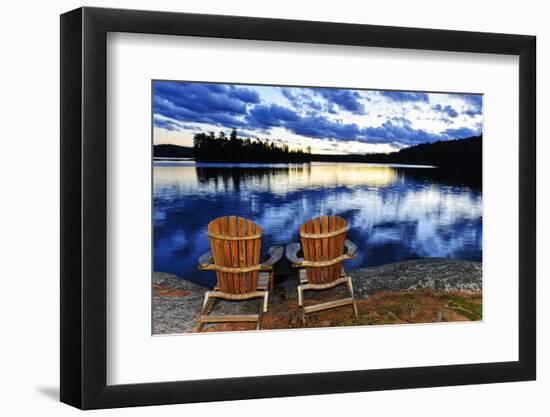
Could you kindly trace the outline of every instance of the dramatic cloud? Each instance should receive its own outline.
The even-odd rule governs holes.
[[[314,91],[321,96],[331,103],[339,107],[344,110],[357,114],[364,114],[364,106],[359,102],[360,97],[359,93],[355,91],[335,89],[330,89],[315,89]]]
[[[456,97],[461,99],[467,103],[473,106],[474,108],[479,109],[482,107],[482,95],[476,94],[457,94]]]
[[[462,127],[458,128],[450,128],[441,133],[444,138],[443,140],[447,140],[459,138],[464,138],[478,135],[481,133],[480,131],[465,127]]]
[[[154,96],[153,101],[155,114],[182,121],[201,123],[208,123],[218,126],[243,126],[241,117],[247,115],[247,106],[261,102],[257,92],[246,88],[229,85],[215,84],[169,82],[155,81],[154,86]],[[155,125],[159,127],[158,123],[155,119]]]
[[[360,140],[362,135],[360,129],[356,124],[352,123],[333,122],[321,117],[309,117],[311,116],[287,123],[286,126],[290,131],[298,135],[304,135],[302,136],[324,139],[330,139],[332,138],[345,141],[350,140]]]
[[[286,87],[281,89],[281,93],[288,100],[295,109],[306,109],[321,111],[322,109],[322,105],[314,100],[312,96],[311,91],[305,89],[297,88],[290,88]]]
[[[481,115],[482,113],[481,109],[476,110],[470,109],[463,111],[462,113],[469,116],[470,117],[475,117]]]
[[[236,128],[242,137],[260,137],[296,146],[302,146],[312,140],[323,149],[332,149],[347,153],[350,142],[356,149],[361,143],[369,146],[383,144],[395,149],[420,143],[474,136],[481,133],[482,96],[476,95],[360,90],[349,90],[330,88],[303,88],[231,85],[227,84],[155,81],[153,86],[154,128],[171,133],[170,139],[179,133],[183,140],[191,140],[194,131],[227,131]]]
[[[337,108],[344,111],[347,111],[354,114],[364,114],[364,105],[360,102],[361,96],[357,91],[328,88],[282,88],[281,92],[290,102],[294,108],[302,108],[304,107],[320,111],[324,109],[332,114],[337,114]],[[320,101],[314,99],[315,96],[320,97]]]
[[[427,93],[411,92],[386,91],[385,91],[380,91],[380,95],[393,101],[400,102],[424,102],[429,103],[429,97]]]
[[[459,98],[467,104],[468,108],[461,113],[470,117],[474,118],[478,116],[482,115],[482,95],[457,95],[457,98]]]
[[[432,109],[438,112],[444,113],[448,115],[448,116],[452,118],[456,118],[458,115],[458,113],[454,108],[449,105],[442,106],[439,104],[432,106]]]
[[[155,118],[154,123],[155,127],[163,128],[164,129],[170,131],[180,131],[182,130],[181,126],[172,120],[168,119],[161,119]]]
[[[470,128],[446,129],[439,133],[431,133],[421,129],[416,129],[412,127],[411,121],[403,117],[396,117],[386,120],[381,126],[361,128],[356,123],[344,123],[340,121],[331,121],[319,116],[313,117],[309,116],[301,117],[293,111],[277,105],[265,106],[254,107],[247,121],[250,126],[261,127],[283,127],[295,134],[313,138],[326,139],[336,139],[342,141],[356,141],[375,144],[386,143],[397,143],[403,145],[412,145],[418,143],[452,139],[458,137],[474,136],[476,132]]]
[[[259,105],[253,108],[247,118],[247,122],[252,126],[262,128],[283,126],[286,122],[299,120],[299,116],[294,111],[276,104],[273,104],[268,106],[264,105]]]
[[[363,129],[364,133],[372,142],[383,143],[391,142],[406,146],[426,142],[432,142],[444,139],[442,136],[430,133],[422,129],[414,129],[411,125],[411,121],[401,116],[386,120],[381,126],[375,127],[370,127]]]

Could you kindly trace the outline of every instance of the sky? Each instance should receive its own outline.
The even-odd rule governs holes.
[[[274,141],[279,144],[288,144],[291,149],[306,149],[309,145],[314,153],[348,154],[357,153],[390,152],[421,143],[457,139],[482,134],[482,96],[474,94],[458,94],[306,87],[295,87],[164,81],[153,81],[153,131],[155,144],[173,144],[192,147],[192,140],[195,133],[224,131],[228,136],[234,127],[239,137]]]

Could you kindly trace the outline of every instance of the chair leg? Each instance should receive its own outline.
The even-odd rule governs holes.
[[[203,303],[203,310],[206,305],[208,301],[210,293],[208,290],[205,294],[205,295]]]
[[[264,296],[263,307],[263,312],[266,313],[267,313],[268,307],[269,292],[266,291]]]
[[[260,302],[260,306],[258,315],[258,319],[256,327],[256,330],[261,330],[262,321],[263,319],[263,315],[266,310],[266,306],[265,301],[266,303],[266,298],[264,297],[263,301]],[[267,296],[267,291],[266,294]]]
[[[300,285],[297,287],[298,291],[298,303],[301,308],[302,312],[302,322],[305,327],[306,319],[305,307],[304,305],[303,294],[304,292],[301,285]]]
[[[214,297],[211,297],[208,304],[204,314],[210,314],[214,307],[218,301],[218,299]]]
[[[269,291],[265,290],[266,291],[257,291],[252,294],[245,294],[246,298],[231,298],[216,290],[206,292],[202,308],[194,328],[194,332],[200,332],[206,323],[243,322],[252,322],[256,321],[256,329],[260,331],[264,313],[267,313],[269,296]],[[259,312],[257,315],[235,314],[216,316],[215,320],[206,317],[211,311],[218,299],[235,300],[235,299],[248,300],[255,299],[260,299],[259,306]]]
[[[199,315],[198,321],[195,327],[195,332],[201,332],[201,331],[203,327],[204,323],[202,320],[202,316],[208,314],[208,310],[212,307],[212,301],[215,301],[215,298],[211,298],[210,296],[210,292],[208,290],[205,294],[204,303],[203,301],[203,306]]]
[[[356,303],[354,295],[353,287],[351,277],[348,277],[347,284],[350,295],[352,299],[353,307],[354,314],[357,319],[358,316],[358,312]]]
[[[201,317],[199,317],[194,329],[194,332],[199,333],[201,332],[204,324],[201,319]]]
[[[274,278],[273,271],[270,271],[269,276],[269,290],[273,295],[274,285]]]

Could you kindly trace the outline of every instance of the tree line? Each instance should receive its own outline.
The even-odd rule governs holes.
[[[416,145],[402,149],[397,152],[388,154],[385,156],[378,154],[365,155],[365,162],[382,162],[408,164],[431,165],[442,167],[467,167],[481,171],[482,163],[482,135],[467,138],[444,141],[438,141],[431,143],[425,143]]]
[[[385,153],[356,154],[338,155],[326,155],[316,154],[312,155],[312,161],[336,162],[388,163],[399,164],[432,165],[442,167],[466,167],[481,171],[482,161],[482,135],[467,138],[444,141],[438,141],[431,143],[424,143],[401,149],[397,152]]]
[[[290,149],[288,145],[277,145],[274,141],[254,139],[256,140],[238,138],[234,128],[228,137],[222,130],[217,136],[213,133],[198,133],[194,135],[193,148],[189,148],[172,145],[155,145],[154,150],[155,158],[170,157],[177,158],[192,157],[198,161],[222,162],[293,163],[303,163],[319,161],[330,162],[394,163],[403,164],[434,165],[441,167],[465,167],[480,174],[482,163],[482,135],[478,136],[453,140],[419,144],[390,153],[352,154],[312,154],[309,146],[305,151],[301,149]]]
[[[290,149],[288,145],[277,145],[274,141],[255,139],[256,140],[238,138],[237,132],[234,128],[228,137],[222,130],[217,137],[213,132],[207,133],[198,133],[194,135],[193,142],[193,152],[195,160],[199,161],[222,162],[265,162],[269,163],[280,162],[309,162],[311,159],[311,149],[309,146],[305,151],[301,149]]]

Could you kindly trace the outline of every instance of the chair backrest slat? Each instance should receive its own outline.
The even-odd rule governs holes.
[[[226,240],[222,240],[223,255],[222,256],[223,262],[222,266],[232,266],[231,255],[230,241]],[[224,217],[220,224],[220,230],[222,235],[229,235],[229,217]],[[233,274],[225,273],[225,277],[227,282],[228,288],[230,292],[234,292]]]
[[[253,265],[259,262],[261,253],[261,239],[246,240],[247,244],[247,252],[246,261],[247,265]],[[246,235],[251,236],[261,233],[261,228],[251,221],[247,219],[246,224]],[[248,274],[250,282],[251,287],[254,291],[257,287],[258,283],[258,271],[254,271]]]
[[[321,238],[314,238],[315,258],[316,261],[320,261],[324,260],[322,251]],[[313,230],[315,235],[320,235],[321,233],[320,222],[320,218],[316,218],[312,220],[313,226]],[[316,278],[322,280],[323,273],[322,269],[317,268],[315,272]]]
[[[325,237],[321,238],[321,243],[323,258],[322,260],[327,260],[331,259],[329,251],[329,238]],[[321,233],[325,234],[329,232],[328,222],[329,216],[321,216]],[[330,267],[326,267],[322,269],[322,275],[327,277],[330,273]]]
[[[246,266],[246,253],[247,245],[245,240],[237,241],[238,249],[238,263],[241,268]],[[237,236],[246,236],[246,220],[240,217],[237,220]],[[249,292],[250,285],[249,284],[248,273],[241,273],[238,278],[243,283],[241,290],[245,292]]]
[[[346,238],[347,224],[346,220],[338,216],[322,216],[307,221],[300,227],[301,243],[305,261],[329,261],[338,257],[344,254],[345,247],[344,243]],[[322,284],[323,283],[329,283],[339,278],[342,270],[342,262],[336,264],[327,266],[307,266],[306,271],[309,282]]]
[[[335,239],[329,239],[328,242],[328,255],[329,259],[333,259],[337,257],[336,252],[336,248]],[[326,216],[328,217],[327,232],[329,232],[332,230],[337,230],[336,223],[336,218],[333,216]],[[327,273],[331,273],[328,270]]]
[[[255,266],[260,264],[261,242],[262,229],[253,222],[244,218],[235,216],[224,216],[211,221],[208,226],[208,231],[214,263],[219,266],[235,268],[241,268]],[[222,291],[234,294],[243,294],[256,291],[258,283],[258,270],[246,272],[228,272],[216,271],[218,287]]]
[[[225,265],[225,262],[223,246],[223,241],[218,239],[210,238],[211,249],[212,251],[214,262],[217,265]],[[221,227],[222,219],[216,219],[216,221],[212,221],[208,226],[208,232],[212,233],[222,234]],[[216,272],[219,287],[227,288],[228,284],[226,278],[226,274],[221,272]]]

